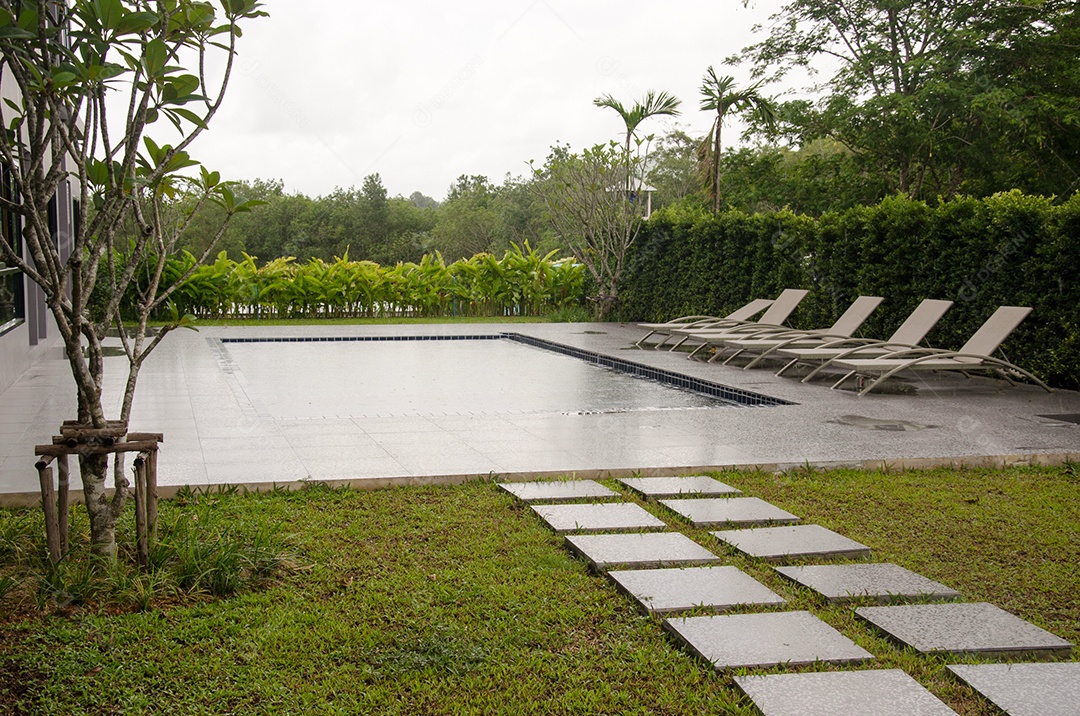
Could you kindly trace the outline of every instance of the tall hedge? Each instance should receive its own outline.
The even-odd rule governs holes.
[[[829,326],[857,295],[879,295],[887,299],[864,326],[863,335],[887,337],[923,298],[951,299],[956,303],[928,338],[933,346],[958,349],[999,305],[1030,306],[1035,310],[1002,347],[1008,358],[1058,387],[1080,388],[1080,193],[1063,203],[1014,191],[980,199],[963,198],[933,206],[901,197],[814,218],[783,211],[769,214],[720,213],[673,209],[657,212],[640,235],[621,291],[623,320],[666,320],[683,314],[723,314],[752,298],[774,296],[788,286],[811,290],[791,320],[797,328]]]

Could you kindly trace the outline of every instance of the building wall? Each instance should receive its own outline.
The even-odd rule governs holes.
[[[27,370],[36,362],[45,358],[50,348],[56,345],[59,335],[55,322],[45,302],[45,295],[38,286],[23,275],[24,322],[0,334],[0,391],[6,390]],[[73,239],[74,212],[72,206],[73,192],[69,183],[63,183],[59,189],[56,199],[56,238],[62,261],[70,256]],[[18,102],[17,86],[6,70],[1,87],[3,98]]]

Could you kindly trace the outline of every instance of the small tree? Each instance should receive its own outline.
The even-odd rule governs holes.
[[[743,90],[735,90],[735,79],[729,76],[717,77],[713,67],[709,65],[700,90],[702,97],[700,107],[702,111],[714,111],[716,115],[709,133],[702,141],[698,151],[699,163],[708,193],[713,203],[713,212],[719,212],[721,203],[720,180],[721,144],[722,125],[728,111],[753,111],[764,126],[775,125],[775,111],[773,103],[758,92],[761,81]]]
[[[641,169],[647,159],[648,140],[644,140],[636,154],[630,155],[616,142],[597,145],[578,154],[570,153],[565,147],[555,147],[541,170],[534,167],[534,187],[543,203],[551,226],[591,275],[596,293],[588,299],[594,302],[596,320],[607,320],[617,304],[619,287],[627,253],[639,232],[645,211],[645,202],[639,200],[642,188]]]
[[[632,175],[630,171],[631,141],[636,134],[638,126],[645,120],[654,116],[678,116],[681,100],[665,92],[656,92],[650,89],[642,100],[628,107],[608,93],[594,100],[595,106],[610,108],[617,112],[624,123],[626,131],[623,146],[624,155],[623,160],[626,171],[625,187],[629,193],[633,187]]]
[[[136,302],[137,331],[133,340],[123,339],[130,366],[123,415],[129,412],[140,365],[168,329],[147,344],[145,328],[150,313],[166,305],[172,291],[195,267],[168,275],[169,254],[189,218],[168,215],[181,184],[190,183],[196,194],[195,203],[215,201],[226,209],[226,219],[250,206],[236,203],[230,189],[217,174],[203,170],[198,180],[181,179],[179,173],[198,164],[185,151],[220,108],[230,79],[242,22],[263,15],[258,0],[219,0],[219,5],[193,0],[78,0],[68,3],[51,0],[0,0],[0,82],[15,84],[19,100],[0,105],[0,158],[11,169],[17,197],[3,206],[21,217],[25,257],[0,241],[0,256],[41,287],[64,343],[78,392],[78,420],[100,428],[108,424],[102,403],[103,340],[110,325],[123,329],[119,307],[132,286],[140,285]],[[127,482],[118,469],[114,497],[106,496],[107,456],[80,456],[81,481],[90,522],[92,551],[99,556],[115,558],[115,525],[127,498]],[[88,219],[75,225],[66,261],[50,228],[50,206],[61,183],[73,181]],[[176,144],[157,143],[146,132],[164,119],[175,132]],[[116,260],[115,240],[129,221],[134,227],[122,261]],[[106,298],[92,310],[91,298],[96,288]],[[206,73],[213,65],[222,67],[217,78]],[[199,69],[189,73],[182,64],[191,62]],[[210,59],[217,54],[224,55],[220,65]],[[98,283],[102,275],[108,283],[103,289]],[[184,323],[174,315],[173,327]]]

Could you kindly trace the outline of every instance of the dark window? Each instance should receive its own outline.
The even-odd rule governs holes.
[[[25,317],[24,282],[22,272],[16,268],[8,266],[0,255],[0,334],[20,323]],[[18,254],[21,247],[21,238],[19,216],[0,205],[0,239]],[[6,166],[0,166],[0,194],[8,201],[15,201],[15,191],[11,170]]]

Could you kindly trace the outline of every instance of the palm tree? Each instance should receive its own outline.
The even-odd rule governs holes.
[[[751,110],[764,125],[771,128],[776,124],[775,107],[771,100],[759,94],[760,81],[743,90],[734,89],[735,80],[732,76],[717,77],[713,67],[709,65],[700,90],[703,97],[700,107],[702,111],[715,111],[716,115],[708,135],[703,139],[698,151],[699,165],[706,180],[707,189],[713,200],[714,213],[720,210],[720,187],[721,135],[722,124],[726,114],[731,110],[740,111]]]
[[[623,120],[626,128],[626,134],[624,146],[624,154],[627,166],[627,192],[632,191],[632,180],[629,169],[630,147],[631,139],[640,123],[646,119],[657,115],[678,116],[680,100],[665,92],[656,92],[651,90],[646,93],[643,101],[634,103],[629,109],[609,94],[604,95],[594,100],[594,105],[601,107],[608,107],[615,110]]]

